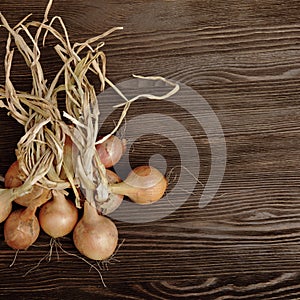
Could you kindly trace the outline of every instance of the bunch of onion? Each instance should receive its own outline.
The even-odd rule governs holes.
[[[5,213],[4,219],[10,214],[5,223],[5,236],[7,244],[15,249],[27,249],[36,239],[39,232],[39,224],[36,214],[37,209],[41,204],[41,198],[45,203],[41,208],[39,214],[39,221],[44,231],[54,238],[66,235],[71,232],[77,221],[78,211],[71,201],[66,200],[63,190],[70,187],[74,188],[78,207],[78,199],[76,179],[85,178],[85,183],[90,184],[89,179],[84,173],[87,165],[101,172],[93,179],[96,183],[99,198],[101,184],[104,180],[103,195],[107,189],[107,181],[105,167],[101,162],[95,146],[95,139],[89,139],[96,131],[91,132],[82,140],[77,140],[76,132],[72,133],[70,127],[63,124],[57,106],[56,95],[60,87],[55,87],[59,77],[56,77],[48,89],[39,60],[38,38],[42,28],[46,28],[57,36],[61,40],[63,45],[69,45],[51,26],[45,24],[47,18],[45,13],[45,20],[41,23],[19,24],[19,28],[11,28],[5,18],[1,15],[3,25],[14,39],[32,73],[33,81],[33,89],[31,93],[17,92],[10,80],[10,71],[14,52],[10,49],[11,37],[7,41],[7,52],[5,65],[6,79],[4,88],[5,100],[0,102],[1,106],[6,108],[14,118],[24,126],[25,133],[18,143],[16,152],[17,160],[9,170],[6,177],[6,187],[11,191],[19,189],[24,183],[29,174],[33,173],[34,181],[28,194],[15,194],[15,201],[27,208],[21,209],[11,212],[11,200]],[[85,74],[96,57],[89,52],[86,57],[84,63],[77,61],[75,56],[72,64],[65,64],[60,73],[68,73],[70,67],[74,67],[74,75],[80,78],[81,89],[89,89],[85,94],[95,98],[95,92],[91,93],[92,87],[88,82]],[[67,135],[74,138],[79,151],[78,164],[73,171],[67,161],[64,147]],[[89,103],[87,96],[76,111],[67,100],[67,109],[71,110],[75,118],[79,119],[82,114]],[[32,50],[20,34],[23,30],[34,42]],[[36,178],[35,168],[40,165],[44,165],[45,169],[42,175]],[[30,25],[37,26],[36,36],[33,37],[27,29]],[[72,85],[72,79],[66,76],[66,88]],[[102,254],[102,258],[110,256],[115,248],[115,244],[109,253]],[[91,204],[91,189],[87,189],[86,195]],[[87,152],[92,149],[86,159],[82,152]],[[49,201],[49,190],[54,197]],[[102,53],[98,52],[96,56],[100,57]],[[85,142],[94,140],[93,144]],[[77,90],[72,87],[72,93]],[[79,146],[82,141],[84,147]],[[8,199],[13,200],[14,196]],[[31,237],[28,233],[32,233]]]
[[[11,165],[6,174],[4,180],[6,188],[3,192],[2,201],[2,205],[6,205],[1,209],[2,216],[0,222],[5,220],[4,231],[5,239],[8,245],[15,249],[27,249],[37,238],[41,227],[44,231],[53,238],[63,237],[72,231],[77,222],[78,216],[78,210],[73,201],[65,198],[65,192],[60,190],[48,190],[36,184],[31,186],[27,193],[17,191],[24,191],[24,185],[28,185],[28,183],[23,183],[21,179],[20,168],[19,170],[17,161]],[[12,200],[24,207],[12,212]],[[36,210],[40,207],[38,219],[36,216]],[[5,201],[5,194],[7,200]]]
[[[32,171],[24,182],[16,180],[20,177],[13,177],[13,173],[19,175],[19,171],[17,163],[13,163],[5,177],[5,184],[16,185],[0,190],[0,222],[5,221],[4,228],[4,236],[7,244],[14,249],[19,250],[26,249],[36,241],[40,231],[40,226],[37,218],[35,214],[38,207],[42,205],[49,200],[49,190],[44,188],[38,190],[38,196],[32,197],[37,183],[41,177],[42,179],[47,171],[47,169],[44,164],[46,162],[45,157]],[[12,211],[12,202],[17,199],[23,199],[20,203],[24,204],[25,207]]]
[[[23,197],[24,193],[16,195],[15,200],[26,208],[11,213],[5,224],[6,232],[12,232],[13,224],[17,217],[24,225],[26,220],[36,225],[30,229],[37,229],[36,214],[40,197],[45,198],[44,193],[52,191],[53,199],[42,206],[39,217],[43,230],[55,238],[67,234],[73,229],[76,221],[70,226],[58,233],[58,228],[53,228],[57,223],[54,218],[61,221],[59,228],[63,226],[64,221],[60,214],[64,209],[69,210],[66,215],[72,214],[77,218],[78,211],[71,203],[65,199],[63,191],[67,188],[72,187],[75,193],[78,207],[78,198],[76,179],[84,178],[83,182],[87,183],[86,196],[91,204],[91,192],[96,191],[89,188],[90,181],[85,172],[87,167],[95,168],[99,172],[93,179],[98,192],[96,197],[107,192],[107,180],[104,166],[99,158],[95,146],[95,139],[90,139],[96,131],[91,132],[82,140],[77,140],[76,133],[72,134],[69,127],[62,122],[57,103],[57,93],[61,90],[65,90],[67,95],[66,100],[67,111],[76,119],[85,118],[85,122],[89,116],[85,115],[86,109],[92,99],[96,98],[95,93],[85,74],[92,65],[101,78],[102,72],[99,67],[98,58],[103,57],[102,52],[98,51],[94,56],[90,50],[83,60],[79,59],[79,53],[83,46],[77,45],[77,51],[71,48],[68,38],[64,39],[62,35],[47,23],[47,15],[51,5],[51,0],[46,10],[45,17],[42,23],[36,22],[31,22],[24,24],[26,17],[15,28],[10,27],[4,16],[0,15],[3,26],[10,32],[7,41],[5,64],[6,79],[4,89],[5,101],[0,102],[1,107],[5,107],[14,118],[24,126],[25,133],[18,143],[16,152],[17,161],[14,165],[16,172],[15,180],[8,179],[13,168],[8,171],[6,185],[11,191],[23,185],[26,178],[33,172],[34,182],[29,193]],[[40,51],[38,47],[38,40],[43,28],[49,31],[62,43],[55,48],[63,60],[65,56],[62,47],[67,48],[66,53],[71,54],[73,58],[67,61],[48,88],[40,62]],[[33,88],[31,93],[20,92],[16,91],[10,79],[10,73],[14,52],[11,48],[12,37],[31,71]],[[72,170],[65,159],[64,146],[66,139],[66,134],[74,139],[79,150],[79,157],[76,168]],[[73,95],[77,90],[79,95],[84,89],[84,97],[75,110],[71,103],[78,95]],[[35,170],[42,163],[45,167],[43,174],[37,178]],[[58,79],[63,72],[65,76],[65,85],[57,86]],[[26,43],[21,33],[25,33],[33,43],[32,48]],[[37,27],[35,36],[30,35],[29,29],[31,25]],[[24,249],[24,245],[18,246],[8,242],[13,248]],[[36,234],[26,245],[26,249],[35,240]],[[116,29],[114,29],[95,39],[103,37]],[[103,181],[103,192],[99,191]],[[7,210],[11,211],[11,201]],[[93,141],[92,145],[84,141]],[[84,157],[83,152],[90,153]],[[89,40],[84,48],[89,46]],[[78,83],[78,89],[73,87]],[[80,147],[82,141],[84,147]],[[70,86],[71,92],[67,91]]]
[[[38,199],[42,198],[46,201],[40,209],[39,217],[43,230],[54,238],[70,233],[74,227],[73,236],[74,244],[83,255],[95,260],[105,260],[113,254],[117,246],[118,232],[114,223],[105,215],[117,209],[125,195],[135,202],[141,204],[150,204],[160,199],[165,191],[167,183],[163,175],[157,170],[149,166],[144,166],[134,169],[122,183],[106,169],[117,163],[124,151],[124,143],[110,141],[122,123],[132,102],[142,97],[153,99],[165,99],[177,92],[179,86],[160,77],[147,77],[148,80],[162,80],[174,87],[170,92],[164,95],[139,95],[129,100],[106,76],[106,57],[102,49],[104,44],[101,40],[111,33],[122,28],[116,27],[84,42],[71,44],[64,23],[60,17],[55,17],[48,23],[48,14],[53,0],[49,0],[43,22],[26,22],[27,16],[14,28],[10,27],[5,18],[0,14],[3,26],[9,33],[6,50],[5,65],[6,78],[3,92],[6,102],[0,100],[0,106],[5,107],[14,118],[24,126],[25,133],[18,143],[16,152],[17,160],[17,179],[7,183],[11,191],[19,190],[26,185],[27,179],[31,175],[31,185],[25,193],[15,194],[16,201],[27,208],[12,214],[11,220],[20,219],[24,224],[24,218],[36,224],[35,214],[41,203]],[[106,83],[114,88],[124,101],[118,106],[124,106],[122,113],[114,129],[107,135],[98,140],[98,126],[99,108],[94,85],[89,79],[88,73],[95,73],[99,78],[101,86],[100,91],[104,90]],[[50,85],[46,84],[40,60],[39,40],[42,30],[46,30],[43,41],[49,31],[59,42],[54,48],[62,61],[63,65]],[[11,48],[12,37],[32,74],[32,91],[28,93],[16,91],[10,79],[10,73],[14,52]],[[77,208],[81,208],[81,199],[78,189],[80,189],[85,198],[82,217],[76,225],[78,215],[70,201],[66,199],[64,189],[73,188]],[[57,104],[57,94],[62,91],[66,93],[64,115],[74,126],[68,126],[63,122]],[[55,19],[59,19],[63,34],[52,26]],[[73,215],[72,222],[61,216],[62,207],[65,207],[66,215]],[[32,43],[32,49],[26,42],[21,33],[25,34]],[[34,37],[29,30],[31,26],[36,27]],[[77,155],[71,157],[75,146]],[[62,76],[63,84],[57,84]],[[6,226],[10,229],[10,220]],[[48,200],[50,192],[52,200]],[[64,227],[61,232],[58,227]]]
[[[16,27],[12,28],[2,14],[0,14],[2,25],[10,33],[7,40],[5,62],[5,84],[1,91],[0,107],[6,108],[11,116],[24,126],[24,134],[17,144],[16,154],[17,160],[9,169],[5,178],[5,189],[1,198],[1,205],[6,207],[3,211],[2,221],[6,220],[4,226],[4,234],[7,244],[15,249],[26,249],[38,238],[40,227],[36,214],[38,208],[50,199],[50,190],[63,190],[70,187],[70,183],[60,177],[63,164],[63,150],[65,135],[60,125],[62,121],[54,91],[58,80],[57,76],[48,88],[40,61],[40,53],[38,42],[43,26],[47,20],[47,11],[44,20],[38,27],[33,37],[28,29],[29,24],[24,24],[26,18],[19,23]],[[14,51],[11,46],[12,39],[22,55],[32,74],[32,92],[17,91],[10,77]],[[25,207],[11,212],[12,200]],[[22,34],[26,35],[33,44],[28,44]]]

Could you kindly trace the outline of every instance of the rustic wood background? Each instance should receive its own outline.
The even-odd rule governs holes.
[[[0,235],[0,296],[15,299],[260,299],[300,299],[300,293],[300,158],[300,2],[295,0],[220,1],[170,0],[111,1],[97,0],[56,0],[49,16],[62,15],[73,41],[82,41],[115,26],[124,26],[124,31],[115,33],[107,39],[108,74],[114,83],[126,79],[132,74],[159,75],[178,80],[190,86],[205,98],[218,116],[224,130],[227,147],[227,168],[220,190],[213,201],[205,208],[199,209],[197,205],[202,187],[198,184],[193,196],[176,212],[162,220],[139,225],[117,222],[121,240],[126,239],[116,256],[119,261],[102,272],[107,288],[103,287],[97,274],[81,261],[60,251],[59,262],[55,255],[50,263],[44,262],[26,277],[22,276],[47,253],[49,238],[42,234],[34,247],[19,253],[14,265],[9,268],[15,253],[3,242],[3,226]],[[1,109],[0,114],[0,173],[4,174],[14,157],[15,146],[23,129]],[[33,13],[35,19],[41,20],[47,1],[19,0],[1,0],[0,9],[12,26],[29,13]],[[13,78],[20,89],[30,88],[30,80],[20,57],[16,57]],[[204,184],[209,171],[210,151],[205,139],[195,135],[204,165],[200,178]],[[47,47],[44,59],[46,75],[51,78],[57,69],[57,57]],[[4,62],[6,31],[0,27],[0,61]],[[152,147],[141,147],[139,151],[133,152],[131,160],[147,157]],[[65,250],[76,253],[69,237],[62,241]],[[4,68],[1,62],[0,83],[4,83]],[[189,123],[189,116],[182,112],[181,119]],[[176,149],[171,148],[176,158]]]

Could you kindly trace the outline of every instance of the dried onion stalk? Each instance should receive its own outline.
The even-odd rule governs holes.
[[[138,99],[144,97],[151,99],[165,99],[176,93],[179,89],[179,85],[157,76],[151,77],[133,76],[150,80],[162,80],[173,88],[167,94],[160,96],[149,94],[141,94],[129,100],[106,76],[106,56],[102,50],[103,38],[123,27],[115,27],[97,36],[80,43],[71,44],[66,27],[62,19],[56,15],[49,22],[48,15],[53,1],[49,0],[42,22],[32,21],[27,22],[29,15],[14,27],[10,26],[2,14],[0,16],[3,26],[8,32],[5,61],[5,86],[0,88],[0,107],[5,107],[14,118],[24,126],[25,133],[18,143],[16,153],[21,170],[27,177],[27,182],[39,185],[45,188],[61,190],[72,187],[76,197],[76,204],[80,207],[80,197],[77,191],[78,186],[83,190],[87,201],[101,211],[101,206],[107,202],[109,193],[106,170],[97,154],[96,145],[102,143],[118,130],[124,119],[131,104]],[[89,79],[90,71],[98,76],[101,86],[100,91],[104,90],[107,84],[124,100],[117,107],[123,106],[123,111],[113,131],[97,142],[99,110],[95,88]],[[58,44],[54,47],[63,64],[61,68],[50,85],[47,86],[40,60],[39,40],[44,30],[43,43],[45,43],[47,34],[50,33],[58,40]],[[11,47],[12,39],[32,73],[32,89],[30,93],[17,91],[10,79],[10,75],[14,51]],[[74,165],[74,173],[64,164],[63,153],[66,136],[70,136],[78,151]],[[73,123],[74,127],[67,126],[63,121],[57,103],[57,94],[65,91],[65,102],[66,110],[63,115]],[[57,19],[63,31],[61,34],[53,25]],[[34,37],[30,32],[30,27],[36,27],[36,32]],[[25,42],[22,34],[29,38],[31,45]],[[62,170],[68,179],[60,177]],[[63,84],[58,84],[60,77],[63,77]]]

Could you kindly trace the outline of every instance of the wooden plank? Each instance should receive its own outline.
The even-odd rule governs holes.
[[[16,299],[80,299],[84,298],[123,299],[227,299],[299,299],[300,248],[299,244],[300,212],[299,192],[300,142],[299,76],[300,72],[299,15],[300,3],[293,1],[270,0],[266,1],[139,1],[54,1],[51,16],[62,15],[69,29],[72,40],[84,40],[113,26],[122,25],[125,29],[106,39],[108,77],[115,82],[128,80],[132,74],[160,75],[185,83],[196,91],[208,102],[219,119],[224,131],[227,149],[227,165],[222,184],[215,198],[202,210],[197,206],[204,187],[198,183],[192,196],[175,212],[161,220],[144,224],[133,224],[117,221],[120,237],[124,242],[117,253],[115,262],[102,272],[107,288],[103,288],[98,274],[82,261],[59,250],[59,262],[54,251],[51,263],[44,261],[24,278],[24,274],[33,267],[48,253],[49,238],[43,233],[35,246],[19,254],[13,266],[9,268],[15,253],[8,248],[3,240],[3,226],[0,235],[0,296],[12,296]],[[0,114],[0,173],[4,174],[14,157],[15,146],[22,133],[22,128],[1,109]],[[181,112],[179,118],[194,138],[200,151],[201,169],[199,180],[205,184],[209,175],[211,160],[210,146],[203,130],[187,112]],[[46,2],[5,0],[0,2],[0,10],[13,25],[31,11],[41,20]],[[44,48],[45,73],[52,79],[59,67],[55,53],[50,49],[56,41],[49,36],[50,45]],[[30,79],[20,56],[16,56],[13,78],[21,89],[30,87]],[[137,164],[157,151],[158,138],[151,146],[141,143],[131,155],[132,164]],[[169,168],[178,163],[178,154],[174,147],[161,152],[168,158]],[[6,35],[4,28],[0,28],[0,60],[4,60]],[[170,116],[174,112],[172,107],[163,108],[155,102],[151,109]],[[70,236],[61,241],[65,251],[76,254]],[[142,109],[137,105],[132,107],[132,115],[139,115]],[[178,133],[171,128],[168,137],[178,140]],[[4,69],[0,66],[0,83],[4,83]],[[187,96],[186,102],[191,103],[193,94]],[[160,119],[153,119],[154,124]]]

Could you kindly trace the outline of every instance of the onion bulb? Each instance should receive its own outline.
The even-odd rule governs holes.
[[[126,146],[125,141],[126,140],[121,140],[117,137],[113,135],[107,139],[107,140],[100,144],[96,144],[96,149],[98,153],[100,159],[103,164],[106,168],[109,168],[115,165],[121,158],[125,151]]]
[[[68,234],[72,231],[76,224],[78,219],[78,211],[73,202],[65,197],[64,193],[61,191],[52,190],[53,198],[42,206],[39,213],[39,221],[42,229],[50,236],[54,238],[62,237]]]
[[[118,240],[118,231],[114,223],[108,218],[102,215],[98,214],[97,210],[86,201],[85,200],[84,206],[84,210],[83,215],[81,219],[77,224],[73,232],[73,238],[74,244],[78,251],[83,255],[91,259],[96,260],[105,260],[109,258],[114,252],[117,246]]]
[[[40,230],[40,226],[37,218],[35,214],[36,211],[36,207],[31,206],[24,209],[19,209],[12,212],[6,220],[4,224],[4,232],[5,242],[12,248],[16,250],[25,250],[34,243],[37,239],[39,235]]]
[[[128,176],[123,182],[110,185],[110,191],[115,194],[119,194],[128,196],[133,202],[144,205],[153,203],[157,201],[162,197],[166,190],[167,186],[167,180],[160,171],[153,167],[149,166],[139,166],[131,171]]]

